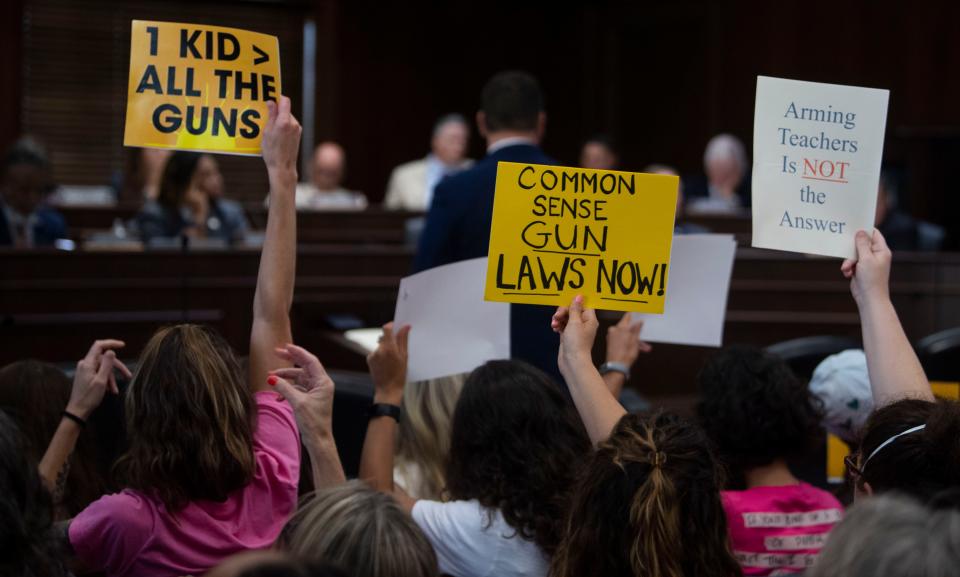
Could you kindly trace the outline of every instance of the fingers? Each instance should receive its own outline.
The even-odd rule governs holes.
[[[639,348],[640,352],[644,353],[648,353],[651,352],[653,347],[648,343],[646,341],[640,340],[639,341]]]
[[[407,356],[409,336],[412,326],[410,325],[403,325],[396,335],[396,340],[399,350],[403,356]]]
[[[591,308],[583,308],[582,310],[581,317],[583,322],[588,325],[600,325],[597,317],[595,309]]]
[[[852,278],[855,273],[856,261],[852,259],[845,259],[841,266],[841,271],[844,277],[848,279]]]
[[[381,347],[385,343],[389,344],[393,342],[394,338],[393,333],[393,322],[390,322],[383,325],[383,334],[381,338]]]
[[[267,121],[266,126],[268,127],[272,125],[276,121],[277,113],[277,103],[274,101],[267,101]]]
[[[133,375],[129,368],[122,362],[118,359],[115,358],[113,363],[114,367],[122,373],[127,379],[132,379]]]
[[[271,371],[272,375],[291,381],[296,381],[301,378],[304,373],[304,369],[300,368],[294,368],[281,368]]]
[[[583,295],[577,295],[573,300],[569,309],[569,316],[568,323],[572,321],[581,322],[583,321],[584,306],[583,305]]]
[[[108,383],[112,377],[112,373],[114,366],[114,362],[116,358],[115,354],[112,350],[108,350],[103,356],[102,362],[100,364],[96,373],[94,381]],[[115,382],[113,386],[115,387]]]
[[[126,345],[123,341],[111,339],[105,339],[101,340],[98,340],[93,343],[85,358],[89,360],[94,360],[100,356],[105,350],[122,348]]]
[[[633,322],[633,313],[627,311],[621,318],[618,322],[616,326],[623,328],[632,328]]]
[[[291,112],[291,101],[289,97],[283,96],[281,94],[278,104],[278,110],[277,114],[278,118],[285,119],[290,116]]]
[[[276,376],[272,376],[268,378],[268,384],[271,384],[277,392],[293,406],[297,405],[303,393],[286,380]]]
[[[861,230],[856,233],[855,239],[857,252],[859,259],[863,259],[870,256],[873,252],[871,246],[871,238],[863,231]]]
[[[293,344],[289,344],[284,348],[277,351],[284,351],[285,355],[279,355],[284,358],[293,362],[300,367],[318,367],[322,369],[322,365],[317,357],[310,352],[303,348]]]
[[[569,307],[558,307],[557,311],[554,314],[551,321],[551,327],[554,332],[562,332],[566,325],[569,317]]]
[[[874,253],[885,252],[890,251],[885,239],[881,232],[876,228],[874,228],[872,239],[872,249]]]

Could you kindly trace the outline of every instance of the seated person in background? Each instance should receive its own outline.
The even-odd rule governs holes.
[[[319,491],[302,504],[285,529],[282,540],[285,547],[299,559],[332,565],[362,577],[435,577],[439,575],[436,554],[423,532],[392,498],[371,488],[360,480],[354,480]]]
[[[744,145],[737,137],[730,134],[721,134],[711,138],[707,145],[704,155],[704,167],[706,178],[700,177],[691,178],[685,191],[691,212],[723,214],[738,214],[751,208],[749,175],[749,162]]]
[[[155,200],[159,197],[160,184],[165,166],[174,151],[169,149],[126,147],[125,151],[123,172],[115,177],[114,182],[115,193],[118,201],[123,202],[139,203],[145,200]]]
[[[436,551],[441,573],[463,577],[494,575],[501,576],[546,576],[550,558],[560,541],[568,499],[581,464],[589,453],[589,440],[561,388],[544,373],[520,361],[490,361],[471,372],[465,383],[453,415],[450,448],[445,470],[446,488],[450,501],[414,500],[393,483],[393,461],[397,423],[382,406],[369,421],[360,467],[360,476],[378,490],[393,496],[424,532]],[[386,326],[380,346],[367,358],[375,386],[374,403],[397,406],[401,403],[406,377],[408,325],[394,335],[391,324]]]
[[[394,471],[394,484],[415,499],[444,500],[442,492],[445,485],[444,466],[449,455],[452,417],[467,375],[462,374],[408,383],[404,387],[401,409],[404,418],[400,419]]]
[[[960,512],[949,507],[932,509],[904,496],[881,496],[856,505],[831,534],[817,562],[806,574],[810,577],[950,577],[956,575],[960,562]]]
[[[196,238],[216,238],[232,244],[243,240],[249,228],[244,212],[239,203],[223,198],[223,179],[215,159],[212,155],[176,150],[169,159],[164,169],[157,200],[147,200],[136,219],[141,238],[146,244],[155,238],[175,238],[183,234]]]
[[[66,224],[62,215],[54,209],[45,205],[46,197],[52,188],[51,167],[44,151],[37,143],[26,137],[16,142],[6,152],[0,164],[0,247],[9,246],[20,248],[51,246],[59,239],[66,238]]]
[[[713,454],[709,440],[696,425],[673,415],[658,413],[650,417],[625,413],[593,364],[591,352],[599,324],[594,311],[582,307],[582,297],[577,297],[568,312],[562,308],[552,324],[561,334],[559,364],[578,411],[596,449],[584,465],[566,520],[564,535],[551,563],[550,577],[578,577],[589,575],[736,577],[742,573],[730,549],[720,492],[723,482],[723,468]]]
[[[898,197],[894,177],[888,170],[882,170],[880,177],[876,207],[875,225],[881,232],[891,250],[908,251],[935,251],[940,249],[944,241],[945,233],[942,227],[916,219],[898,208]]]
[[[362,210],[367,207],[368,201],[363,193],[346,190],[342,185],[346,167],[345,153],[342,147],[334,142],[323,142],[317,146],[314,152],[312,164],[312,182],[298,183],[296,193],[296,205],[298,210]]]
[[[445,176],[456,173],[470,166],[473,162],[465,157],[469,141],[470,133],[469,125],[464,117],[458,114],[451,114],[442,117],[435,123],[431,143],[431,153],[424,158],[403,164],[394,169],[390,177],[384,201],[385,208],[396,210],[424,211],[428,209],[432,200],[434,188]]]
[[[292,367],[290,309],[293,297],[296,256],[296,215],[294,197],[300,126],[290,112],[290,99],[281,96],[279,103],[269,102],[262,143],[272,196],[254,298],[247,376],[229,344],[211,328],[198,325],[180,325],[159,329],[146,345],[124,398],[128,449],[115,466],[123,491],[100,498],[67,523],[64,546],[82,570],[116,576],[158,577],[202,574],[241,550],[271,547],[296,508],[301,448],[293,410],[267,383],[272,370]],[[99,340],[77,367],[73,392],[59,427],[40,465],[46,483],[54,484],[73,449],[82,424],[109,391],[118,393],[112,371],[116,368],[130,375],[113,351],[124,343]]]
[[[686,205],[685,201],[683,179],[679,179],[675,219],[675,234],[698,234],[709,233],[708,229],[700,225],[685,221],[686,211]],[[661,164],[651,164],[643,169],[643,173],[654,174],[659,174],[680,177],[676,170],[669,166]]]
[[[580,166],[584,168],[604,170],[617,170],[619,163],[619,156],[611,139],[604,135],[598,135],[589,139],[583,144],[580,157]]]
[[[33,360],[13,362],[0,370],[0,409],[14,419],[25,438],[25,445],[32,461],[39,462],[51,440],[62,418],[61,411],[68,403],[71,391],[71,381],[64,372],[54,365]],[[63,475],[57,479],[56,486],[50,488],[54,504],[55,520],[62,520],[71,518],[105,493],[105,482],[98,468],[98,449],[93,431],[84,430],[81,434],[75,450]]]
[[[797,479],[786,464],[788,458],[802,456],[818,442],[823,443],[821,404],[784,361],[757,348],[736,346],[722,350],[709,360],[698,376],[701,398],[697,410],[702,425],[717,449],[719,459],[728,467],[732,477],[723,495],[733,549],[746,575],[764,575],[802,572],[818,554],[829,532],[842,516],[842,505],[833,495]],[[787,523],[792,516],[804,519],[804,523]],[[778,559],[791,558],[785,565]]]
[[[29,576],[66,577],[70,575],[63,562],[53,526],[53,508],[48,491],[44,486],[38,473],[37,461],[31,458],[25,445],[28,440],[22,435],[14,422],[4,411],[0,411],[0,516],[0,574],[7,576]]]

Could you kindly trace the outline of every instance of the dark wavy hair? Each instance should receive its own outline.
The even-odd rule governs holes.
[[[14,421],[4,412],[0,410],[0,575],[15,577],[60,577],[68,574],[60,558],[57,542],[52,531],[52,500],[40,479],[37,462],[29,457],[23,438]]]
[[[720,458],[737,477],[750,468],[766,465],[780,458],[800,456],[822,437],[822,405],[784,361],[775,355],[753,347],[731,346],[714,355],[701,370],[698,379],[701,396],[697,411],[702,426],[716,447]]]
[[[523,538],[533,541],[547,554],[551,554],[559,543],[570,494],[579,467],[590,452],[590,441],[570,402],[558,385],[543,372],[520,361],[490,361],[474,370],[467,379],[453,415],[450,450],[446,468],[446,490],[450,498],[457,500],[477,499],[484,507],[499,509],[507,523]]]
[[[39,462],[47,448],[62,418],[61,411],[66,407],[70,397],[72,385],[65,373],[55,365],[34,360],[25,360],[12,363],[0,369],[0,408],[6,411],[15,422],[23,435],[26,449],[31,459]],[[65,519],[76,515],[105,492],[106,484],[103,476],[97,466],[98,455],[92,423],[80,434],[70,464],[61,500],[55,509],[57,517]]]
[[[870,416],[861,433],[860,454],[860,466],[862,473],[857,482],[862,490],[864,483],[869,483],[875,493],[897,491],[928,503],[946,491],[960,487],[960,402],[940,399],[935,402],[917,399],[905,399],[876,409]],[[881,450],[865,465],[864,460],[888,439],[918,425],[926,425],[924,429],[899,437]]]
[[[178,209],[183,202],[185,194],[189,187],[203,154],[189,151],[175,151],[166,162],[159,187],[158,203],[170,209]]]
[[[628,414],[621,418],[608,440],[602,442],[583,469],[567,519],[564,538],[552,560],[550,577],[592,577],[645,576],[668,577],[729,577],[741,575],[741,569],[730,549],[725,515],[720,495],[724,471],[712,453],[709,442],[699,427],[675,415],[659,413],[650,416]]]
[[[159,499],[172,511],[177,511],[193,500],[223,501],[233,491],[245,486],[252,479],[255,466],[252,443],[254,426],[253,396],[236,357],[222,336],[210,327],[186,324],[159,329],[153,336],[140,356],[138,368],[127,391],[124,405],[129,449],[115,464],[118,480],[126,486]]]

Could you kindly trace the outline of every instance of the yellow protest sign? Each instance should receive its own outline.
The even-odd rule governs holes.
[[[486,300],[545,305],[568,305],[576,294],[584,295],[588,307],[659,314],[663,312],[674,225],[679,178],[672,176],[500,162],[497,174],[485,294]]]
[[[260,155],[262,131],[267,116],[266,101],[277,99],[281,92],[278,41],[276,37],[232,28],[167,22],[133,21],[132,26],[129,82],[124,142],[126,146],[166,148],[248,155]]]

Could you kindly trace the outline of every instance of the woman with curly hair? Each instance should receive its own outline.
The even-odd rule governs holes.
[[[809,389],[779,357],[752,347],[729,347],[707,361],[699,376],[701,395],[698,411],[701,423],[716,447],[721,461],[729,467],[734,481],[723,494],[733,548],[747,575],[763,575],[802,572],[814,562],[829,532],[842,516],[842,506],[833,495],[799,480],[786,464],[790,457],[800,456],[821,438],[822,407]]]
[[[361,460],[360,476],[380,491],[393,495],[428,537],[437,554],[441,573],[464,577],[484,575],[513,576],[545,576],[563,531],[563,521],[578,468],[590,453],[589,441],[562,389],[544,373],[519,361],[491,361],[473,371],[467,379],[453,414],[450,447],[445,469],[446,492],[452,500],[445,502],[412,499],[392,482],[394,442],[406,375],[408,325],[394,334],[391,325],[386,325],[380,346],[367,358],[375,385],[374,405]]]

